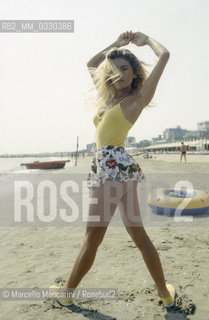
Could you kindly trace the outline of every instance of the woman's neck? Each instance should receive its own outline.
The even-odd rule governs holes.
[[[121,99],[131,94],[132,92],[132,88],[129,88],[129,87],[125,89],[120,91],[116,91],[115,96],[114,98],[117,99]]]
[[[115,97],[110,101],[111,102],[107,104],[112,106],[118,103],[126,97],[130,95],[130,93],[128,93],[121,95],[122,96]]]

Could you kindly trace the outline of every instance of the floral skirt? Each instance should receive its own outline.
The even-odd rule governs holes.
[[[92,159],[91,164],[91,168],[87,178],[87,187],[90,188],[97,187],[104,183],[106,179],[110,179],[116,181],[122,181],[137,180],[141,183],[145,177],[139,165],[127,151],[121,146],[116,146],[106,145],[95,150],[95,154]]]

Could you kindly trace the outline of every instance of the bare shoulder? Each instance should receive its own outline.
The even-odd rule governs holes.
[[[121,108],[123,112],[126,119],[132,123],[135,123],[142,111],[144,107],[142,98],[140,98],[140,93],[137,89],[138,92],[134,94],[129,95],[125,100],[121,102]]]

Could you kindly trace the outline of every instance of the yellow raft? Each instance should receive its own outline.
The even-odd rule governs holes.
[[[158,214],[170,215],[171,216],[175,214],[188,215],[199,214],[205,212],[209,210],[209,193],[205,191],[201,190],[183,190],[185,189],[178,190],[170,188],[169,189],[159,188],[155,190],[152,190],[148,197],[147,202],[154,212]]]

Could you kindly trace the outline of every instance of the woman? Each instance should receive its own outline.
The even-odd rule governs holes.
[[[140,213],[137,195],[137,185],[144,177],[140,167],[124,148],[124,142],[130,129],[136,121],[144,108],[149,104],[153,97],[155,90],[169,57],[169,51],[155,40],[140,32],[127,31],[121,34],[115,42],[92,58],[87,65],[98,93],[98,100],[101,107],[95,115],[93,119],[96,129],[96,142],[97,148],[93,157],[90,171],[87,180],[91,197],[97,198],[98,204],[89,204],[89,219],[87,223],[84,241],[76,260],[68,281],[64,287],[67,291],[72,293],[93,264],[97,250],[103,239],[109,223],[118,205],[126,228],[133,241],[140,250],[150,273],[156,285],[159,294],[165,306],[169,307],[175,304],[175,288],[170,284],[166,284],[160,260],[157,251],[148,236],[143,226]],[[119,48],[129,44],[130,42],[138,46],[148,45],[158,57],[158,62],[147,79],[141,63],[129,50]],[[73,300],[69,298],[56,300],[63,306],[69,306]],[[117,200],[110,206],[106,206],[113,194],[112,190],[116,190]],[[105,65],[101,66],[105,58]],[[132,209],[129,209],[130,204]]]

